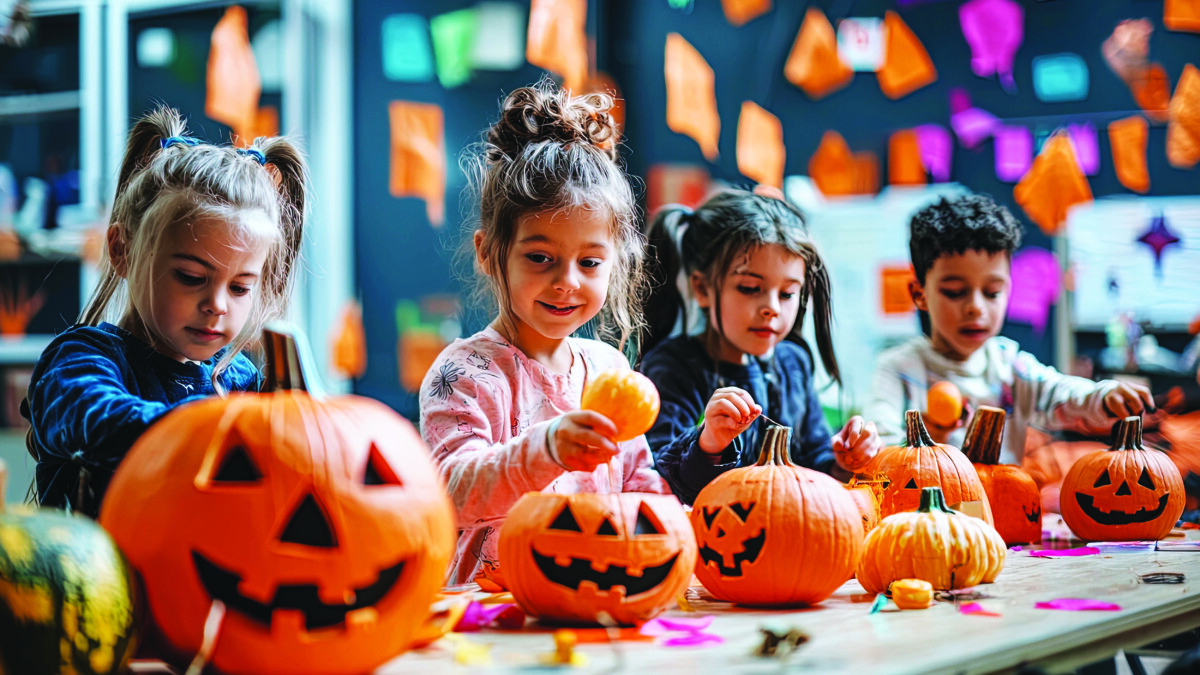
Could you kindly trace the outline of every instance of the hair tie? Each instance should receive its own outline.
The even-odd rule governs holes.
[[[265,156],[259,149],[252,147],[248,148],[236,148],[236,150],[239,154],[249,156],[255,159],[260,165],[265,166],[266,162]]]
[[[164,150],[174,145],[179,144],[190,146],[195,146],[199,144],[199,140],[195,138],[184,136],[173,136],[160,139],[161,147]]]

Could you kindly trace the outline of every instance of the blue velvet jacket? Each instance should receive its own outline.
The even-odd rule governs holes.
[[[701,489],[725,471],[755,463],[767,421],[760,418],[733,440],[716,465],[698,446],[704,410],[713,392],[720,387],[735,386],[746,390],[763,409],[766,416],[793,429],[790,448],[792,460],[799,465],[831,474],[835,467],[831,432],[812,384],[813,367],[811,354],[803,347],[790,342],[780,343],[768,359],[750,358],[747,364],[716,362],[704,349],[698,338],[681,336],[664,341],[644,356],[640,370],[657,385],[661,399],[661,409],[655,424],[646,435],[655,459],[655,467],[683,502],[691,504]]]
[[[106,487],[116,467],[139,436],[158,419],[176,406],[216,394],[210,378],[221,353],[202,363],[182,363],[157,352],[143,340],[112,324],[104,323],[98,326],[74,326],[55,338],[39,358],[32,375],[27,402],[21,407],[32,426],[26,443],[38,459],[35,473],[39,502],[45,506],[65,507],[69,502],[74,510],[96,518]],[[253,391],[259,389],[260,372],[244,354],[239,354],[219,378],[228,391]],[[89,476],[84,486],[87,495],[80,495],[81,469]]]

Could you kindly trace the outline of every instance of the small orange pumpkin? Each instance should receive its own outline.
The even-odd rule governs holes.
[[[919,579],[900,579],[891,583],[889,587],[891,598],[898,608],[905,610],[926,609],[931,605],[933,598],[933,587],[929,582]]]
[[[1132,416],[1118,422],[1114,429],[1114,443],[1111,451],[1098,451],[1078,459],[1071,467],[1063,481],[1060,493],[1060,504],[1064,521],[1079,538],[1090,541],[1155,540],[1166,536],[1182,514],[1186,500],[1182,480],[1176,467],[1162,451],[1142,447],[1142,417]]]
[[[617,435],[613,440],[620,442],[634,439],[648,431],[656,420],[660,407],[660,398],[657,389],[651,380],[637,371],[612,369],[601,373],[593,379],[587,382],[582,393],[581,408],[601,413],[610,419],[618,429]]]
[[[1041,493],[1033,478],[1018,466],[998,463],[1002,442],[1006,413],[998,408],[981,406],[975,413],[967,430],[963,452],[973,464],[989,500],[996,529],[1008,545],[1041,541]]]
[[[794,465],[788,455],[790,428],[772,425],[767,429],[758,462],[752,466],[729,470],[700,490],[690,515],[701,557],[695,575],[716,598],[733,602],[760,605],[814,604],[826,599],[851,576],[862,554],[863,517],[850,492],[828,475]]]
[[[938,381],[927,390],[926,403],[927,414],[930,420],[939,425],[946,426],[953,426],[963,415],[964,403],[961,391],[950,381]]]

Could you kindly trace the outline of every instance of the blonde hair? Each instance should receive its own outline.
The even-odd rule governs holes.
[[[303,233],[308,178],[304,158],[294,143],[284,137],[257,138],[248,152],[229,146],[204,145],[187,138],[186,123],[175,109],[160,107],[138,120],[129,134],[108,228],[121,240],[124,251],[122,269],[118,270],[106,246],[99,265],[101,278],[80,318],[80,324],[97,325],[121,306],[119,323],[123,328],[143,334],[153,342],[156,338],[141,314],[150,307],[154,283],[150,277],[154,255],[159,251],[166,230],[200,218],[215,217],[228,221],[235,240],[246,246],[269,246],[262,281],[251,316],[240,333],[236,335],[213,370],[212,381],[218,391],[224,391],[217,378],[269,320],[281,316],[286,309]],[[266,236],[239,216],[254,209],[263,212],[278,228]],[[254,152],[260,153],[265,162],[260,163]]]
[[[595,320],[595,336],[613,341],[622,349],[641,326],[640,306],[644,284],[645,237],[639,229],[633,190],[617,159],[619,134],[610,112],[614,100],[603,93],[575,97],[546,78],[536,85],[515,90],[502,102],[500,119],[489,128],[481,149],[468,152],[462,164],[471,181],[479,206],[478,231],[482,232],[481,252],[494,268],[491,274],[478,274],[477,301],[497,300],[503,316],[510,315],[507,260],[521,216],[578,208],[601,210],[611,217],[616,256],[605,305]],[[475,253],[468,240],[463,255]],[[469,222],[468,235],[475,229]]]

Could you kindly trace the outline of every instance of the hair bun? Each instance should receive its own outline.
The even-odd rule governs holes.
[[[489,161],[499,161],[502,155],[512,159],[520,155],[526,146],[551,140],[563,145],[586,143],[599,149],[615,160],[617,132],[615,122],[610,114],[614,99],[606,94],[596,93],[573,97],[568,90],[561,89],[547,79],[537,85],[521,88],[510,93],[503,103],[500,119],[490,128],[488,135]]]

